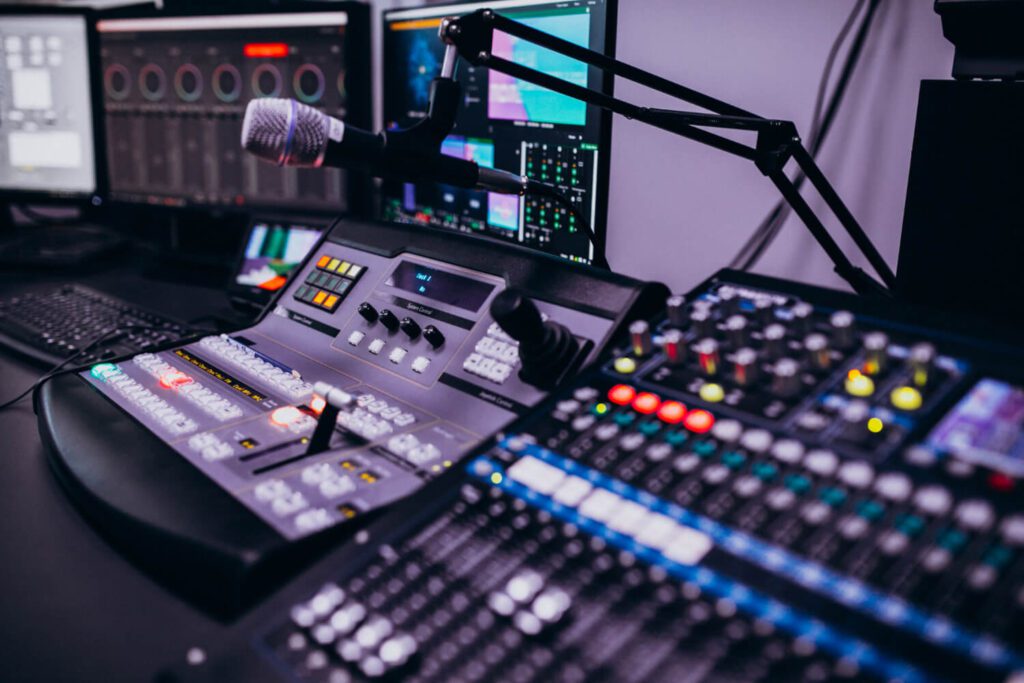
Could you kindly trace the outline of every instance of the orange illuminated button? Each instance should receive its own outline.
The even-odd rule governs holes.
[[[270,418],[271,423],[280,426],[288,426],[301,418],[303,414],[296,406],[285,406],[276,409],[271,413]]]
[[[642,392],[637,395],[632,402],[632,406],[634,410],[642,414],[651,414],[657,411],[662,402],[656,394],[646,392]]]
[[[316,294],[313,299],[313,304],[319,305],[323,303],[327,296],[327,292],[320,289]]]
[[[714,416],[706,410],[691,410],[685,417],[684,426],[690,431],[700,434],[708,432],[712,427],[714,423]]]
[[[332,294],[327,296],[323,303],[323,307],[327,310],[333,312],[339,300],[339,296]]]
[[[686,409],[684,405],[676,401],[665,401],[658,411],[658,418],[669,424],[677,424],[683,420],[686,414]]]
[[[331,260],[331,257],[328,255],[323,255],[317,263],[316,268],[323,269],[327,267]]]
[[[636,394],[635,389],[629,385],[619,384],[612,387],[608,393],[608,399],[613,403],[619,405],[627,405],[632,402]]]
[[[313,395],[310,401],[309,405],[311,410],[318,415],[321,414],[326,406],[326,401],[324,397]]]

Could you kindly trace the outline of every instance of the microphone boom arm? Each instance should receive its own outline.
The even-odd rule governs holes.
[[[891,296],[895,275],[802,143],[793,122],[763,118],[732,105],[584,47],[543,32],[483,8],[462,17],[444,19],[440,29],[440,38],[469,63],[497,71],[754,162],[758,169],[772,181],[834,264],[835,270],[857,293]],[[494,31],[503,32],[712,112],[708,113],[645,108],[593,89],[578,85],[494,55],[492,51]],[[852,263],[784,171],[791,158],[801,169],[881,279],[884,285]],[[710,131],[704,128],[750,131],[756,134],[755,145],[744,144]]]

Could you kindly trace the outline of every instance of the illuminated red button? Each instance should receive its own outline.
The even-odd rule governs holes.
[[[685,417],[684,426],[689,430],[696,433],[701,434],[708,432],[712,427],[714,423],[714,416],[707,411],[698,409],[689,412]]]
[[[620,384],[612,387],[608,393],[608,399],[613,403],[619,405],[627,405],[632,402],[636,394],[635,389],[628,385]]]
[[[320,396],[313,395],[310,401],[309,405],[311,410],[318,415],[321,414],[326,406],[326,399]]]
[[[1014,480],[1010,477],[1002,473],[994,473],[989,476],[988,483],[994,489],[1001,492],[1006,492],[1010,491],[1014,488],[1015,484]]]
[[[180,386],[191,383],[193,380],[187,375],[180,371],[172,369],[163,373],[160,377],[159,382],[161,386],[168,389],[180,387]]]
[[[661,403],[660,398],[654,394],[646,392],[642,392],[635,397],[632,403],[632,408],[636,411],[642,414],[651,414],[657,411]]]
[[[288,426],[301,418],[303,414],[296,406],[285,406],[275,409],[270,416],[270,421],[274,424],[280,426]]]
[[[686,409],[684,405],[676,401],[665,401],[658,411],[658,418],[669,424],[678,424],[683,420],[686,414]]]

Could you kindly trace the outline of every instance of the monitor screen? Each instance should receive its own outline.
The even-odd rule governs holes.
[[[170,206],[233,207],[272,206],[276,209],[335,212],[349,208],[345,177],[340,170],[280,168],[244,153],[239,143],[245,106],[254,97],[292,97],[342,118],[346,117],[349,79],[346,46],[352,28],[349,12],[320,11],[258,14],[170,16],[107,19],[98,21],[111,200]]]
[[[93,107],[89,69],[90,59],[86,17],[79,15],[5,14],[0,17],[0,167],[0,191],[42,193],[54,196],[84,196],[94,193],[97,187],[93,127]]]
[[[475,68],[461,61],[457,75],[462,88],[462,103],[453,133],[444,141],[441,152],[552,183],[570,196],[598,234],[604,234],[607,200],[610,116],[582,102],[487,69]],[[425,117],[431,83],[440,71],[444,47],[437,35],[440,19],[487,7],[517,21],[599,52],[611,52],[614,0],[501,0],[485,3],[461,4],[391,11],[384,14],[383,95],[384,125],[389,128],[406,127]],[[524,198],[439,185],[390,183],[384,183],[383,209],[385,218],[501,238],[577,261],[591,263],[595,255],[584,232],[576,227],[574,217],[564,208],[546,198],[528,196]],[[580,85],[601,89],[604,80],[601,72],[532,44],[498,33],[492,46],[494,54]]]
[[[240,286],[260,289],[269,292],[277,291],[285,285],[290,274],[303,260],[321,237],[324,227],[288,220],[273,220],[255,219],[251,225],[241,261],[235,276],[235,283]]]

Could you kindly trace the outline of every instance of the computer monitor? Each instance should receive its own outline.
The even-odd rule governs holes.
[[[357,3],[318,3],[288,3],[287,10],[236,14],[213,10],[202,14],[149,13],[100,19],[97,24],[102,71],[104,120],[108,141],[109,193],[114,201],[173,207],[226,208],[272,207],[276,210],[336,213],[354,208],[347,176],[340,170],[277,168],[243,152],[240,142],[243,115],[249,99],[261,97],[292,97],[363,127],[369,122],[369,92],[368,15],[366,7]]]
[[[0,195],[8,199],[85,199],[98,193],[94,128],[94,97],[90,77],[90,64],[93,56],[88,19],[85,14],[64,12],[59,10],[33,11],[23,8],[0,8]]]
[[[462,103],[454,131],[443,144],[442,152],[552,183],[572,197],[599,237],[604,234],[606,220],[611,116],[599,109],[499,73],[462,63],[457,76],[462,88]],[[487,8],[551,34],[604,53],[613,54],[616,0],[498,0],[388,11],[384,13],[383,48],[383,124],[389,128],[410,126],[426,115],[431,80],[439,74],[444,47],[437,35],[440,19]],[[566,209],[546,198],[508,196],[441,185],[388,183],[383,186],[383,214],[386,219],[427,225],[500,238],[577,261],[592,263],[595,254],[586,236]],[[611,79],[595,68],[501,33],[496,35],[495,53],[570,81],[611,92]]]

